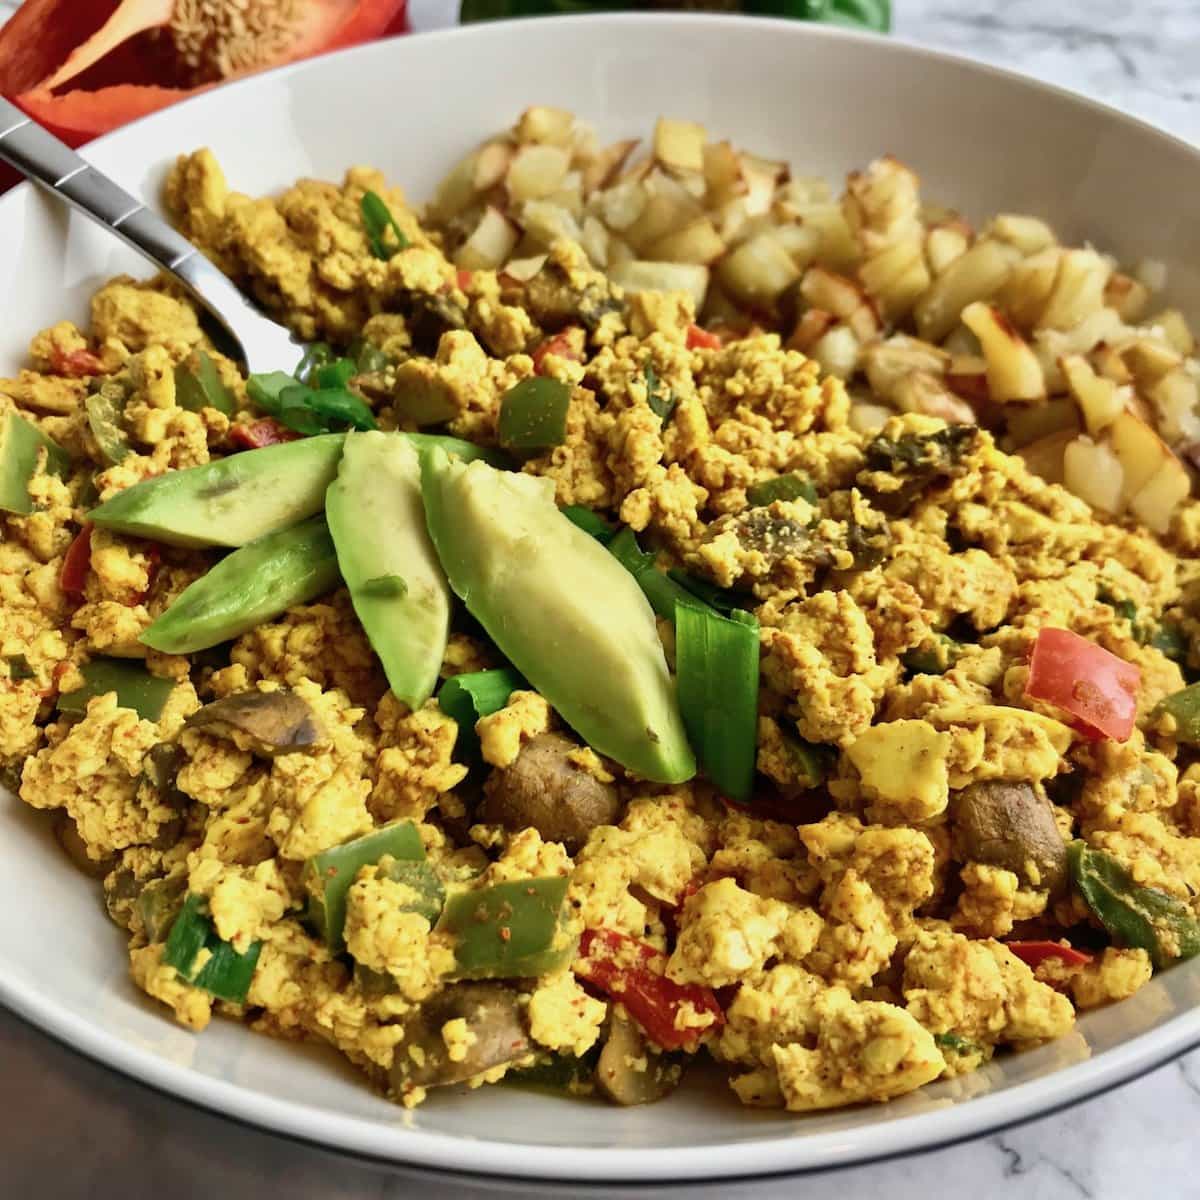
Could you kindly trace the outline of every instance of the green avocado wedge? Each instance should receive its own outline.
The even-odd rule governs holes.
[[[404,435],[374,432],[348,433],[336,481],[329,486],[326,496],[326,515],[336,550],[339,567],[361,624],[381,662],[393,694],[415,710],[433,694],[447,644],[450,622],[451,592],[427,530],[422,502],[420,457],[414,444]]]
[[[317,598],[339,584],[339,571],[334,547],[324,516],[318,515],[286,529],[278,530],[232,552],[184,590],[171,606],[142,633],[140,642],[164,653],[185,654],[208,648],[238,636],[294,606]]]
[[[0,412],[0,510],[25,516],[33,511],[33,505],[28,492],[28,486],[37,470],[40,452],[44,448],[46,452],[46,471],[64,477],[69,469],[69,457],[65,451],[40,431],[36,425],[11,410]]]
[[[451,586],[503,653],[589,745],[650,781],[680,783],[696,774],[696,762],[685,733],[652,610],[636,581],[605,548],[558,511],[552,480],[494,469],[482,461],[463,463],[434,448],[423,456],[423,490],[428,528]]]
[[[89,512],[88,519],[99,527],[182,547],[241,546],[280,529],[289,527],[321,511],[327,486],[335,478],[344,440],[342,433],[311,437],[233,454],[200,466],[171,472],[137,483]]]

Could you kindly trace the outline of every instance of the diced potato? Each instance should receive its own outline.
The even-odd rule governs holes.
[[[704,217],[656,241],[649,249],[650,256],[658,261],[710,264],[725,252],[725,245],[708,218]]]
[[[1054,285],[1038,322],[1039,326],[1066,330],[1071,329],[1104,305],[1104,293],[1111,271],[1111,265],[1100,255],[1091,249],[1073,249],[1062,252]]]
[[[1062,398],[1047,402],[1024,404],[1014,404],[1005,411],[1008,441],[1014,448],[1019,448],[1033,443],[1051,435],[1066,431],[1078,433],[1080,429],[1080,417],[1073,400]]]
[[[850,410],[848,421],[850,427],[860,434],[871,435],[879,432],[887,422],[894,414],[893,410],[885,406],[861,402],[853,404]]]
[[[786,164],[760,158],[752,154],[742,153],[740,157],[741,173],[745,188],[744,201],[747,213],[751,216],[764,214],[770,211],[778,181],[786,175]]]
[[[1141,317],[1150,298],[1150,291],[1141,281],[1120,272],[1114,272],[1110,277],[1104,291],[1104,304],[1118,312],[1123,322],[1134,323]]]
[[[518,219],[527,237],[541,248],[547,248],[557,239],[564,238],[577,242],[581,240],[582,232],[578,223],[571,214],[559,206],[544,200],[531,200],[522,206]]]
[[[745,189],[740,158],[728,140],[716,143],[706,143],[703,148],[703,172],[707,187],[708,203],[714,207],[720,207],[735,197],[743,194]]]
[[[654,133],[654,154],[660,163],[676,170],[703,172],[705,163],[703,155],[708,134],[702,125],[689,121],[660,117],[657,122]]]
[[[905,335],[895,335],[885,340],[863,347],[862,361],[872,392],[882,398],[893,401],[898,384],[906,376],[916,370],[941,376],[950,362],[950,356],[938,347]]]
[[[1109,428],[1108,434],[1114,451],[1121,463],[1125,479],[1124,497],[1131,500],[1162,467],[1165,461],[1174,458],[1170,450],[1159,438],[1151,426],[1129,410],[1118,415]]]
[[[843,204],[847,223],[863,244],[864,250],[869,253],[873,244],[869,234],[878,235],[885,244],[900,236],[912,236],[921,229],[921,220],[918,177],[913,171],[889,154],[870,163],[865,171],[855,171],[848,174]]]
[[[942,419],[949,423],[976,424],[976,416],[972,407],[948,388],[942,377],[931,372],[917,370],[902,376],[896,383],[892,398],[897,407],[902,411],[922,414]]]
[[[638,251],[644,253],[658,240],[702,218],[703,212],[698,202],[672,178],[657,170],[645,182],[647,200],[635,221],[622,229],[626,240]]]
[[[476,198],[475,180],[478,151],[473,151],[457,163],[440,182],[431,206],[431,212],[440,220],[449,221],[472,205]]]
[[[955,261],[965,253],[969,245],[969,237],[957,226],[942,226],[929,230],[925,242],[925,254],[934,277],[940,275]]]
[[[609,245],[611,236],[601,221],[596,217],[590,214],[583,218],[581,233],[581,244],[593,264],[600,267],[606,266],[609,258]]]
[[[1027,331],[1036,328],[1056,281],[1062,251],[1056,247],[1049,247],[1016,263],[1003,287],[997,293],[996,300],[1017,327]]]
[[[1056,244],[1055,234],[1047,223],[1033,216],[1014,214],[998,214],[989,224],[985,232],[996,238],[1013,246],[1024,256],[1030,256]]]
[[[1119,351],[1139,388],[1148,389],[1167,373],[1181,367],[1184,358],[1163,339],[1142,335],[1118,347]]]
[[[1097,375],[1086,359],[1079,355],[1067,355],[1060,360],[1060,365],[1070,391],[1082,414],[1088,433],[1094,437],[1106,429],[1125,408],[1122,390],[1114,381]]]
[[[610,266],[609,277],[621,287],[630,292],[651,291],[681,291],[691,295],[697,312],[702,307],[708,283],[709,273],[707,268],[699,265],[634,260]]]
[[[850,378],[857,366],[859,354],[859,344],[852,331],[845,325],[835,325],[826,332],[813,346],[809,354],[811,358],[818,362],[825,372],[843,380]]]
[[[1172,456],[1164,460],[1159,468],[1143,486],[1129,501],[1129,507],[1137,518],[1143,522],[1153,531],[1161,535],[1168,532],[1175,510],[1190,493],[1190,477],[1180,461]]]
[[[628,139],[615,142],[601,150],[584,168],[582,181],[585,194],[589,194],[598,189],[606,188],[621,170],[638,143],[638,139]]]
[[[898,321],[910,311],[929,286],[930,276],[925,261],[921,236],[917,235],[896,240],[864,258],[859,267],[859,278],[876,303],[879,310],[888,321]]]
[[[518,242],[519,231],[496,207],[489,206],[473,232],[454,257],[458,266],[471,270],[481,269],[495,270],[505,263]]]
[[[1031,471],[1047,481],[1060,484],[1064,482],[1064,464],[1066,448],[1074,439],[1076,435],[1072,430],[1066,430],[1050,435],[1019,449],[1016,453]]]
[[[816,231],[801,225],[784,224],[776,226],[773,230],[773,235],[788,253],[799,268],[804,269],[815,259],[820,247],[820,238]]]
[[[518,142],[522,144],[547,144],[558,147],[571,146],[575,122],[574,115],[565,110],[544,106],[535,106],[524,111],[517,123],[514,132]]]
[[[947,387],[973,405],[983,405],[989,398],[986,360],[980,355],[956,354],[952,356],[944,377]]]
[[[735,298],[749,305],[771,305],[779,294],[799,277],[800,273],[794,261],[781,244],[771,234],[765,233],[744,242],[722,259],[717,268],[717,275],[726,291]]]
[[[504,265],[504,273],[521,283],[527,282],[539,273],[548,259],[546,253],[532,256],[511,259]]]
[[[987,366],[988,386],[991,400],[1002,403],[1016,400],[1029,401],[1045,396],[1045,383],[1041,366],[1036,356],[1014,327],[996,307],[976,301],[964,309],[961,314],[963,322],[979,339]]]
[[[1110,343],[1100,343],[1089,357],[1094,368],[1098,373],[1120,385],[1132,384],[1133,376],[1119,350]]]
[[[1195,339],[1183,314],[1176,309],[1167,309],[1149,319],[1147,323],[1150,327],[1159,329],[1169,345],[1180,354],[1186,356],[1193,354],[1196,348]]]
[[[549,196],[561,186],[570,166],[569,152],[560,147],[543,144],[530,144],[522,147],[513,158],[506,179],[507,190],[512,200],[517,203]]]
[[[1095,509],[1108,514],[1118,514],[1124,507],[1122,466],[1116,455],[1108,445],[1093,440],[1084,434],[1070,441],[1065,448],[1063,463],[1063,481],[1066,487]]]
[[[514,155],[514,148],[506,142],[493,141],[484,145],[475,157],[473,183],[474,188],[478,193],[487,191],[504,180]]]
[[[1138,263],[1134,273],[1137,279],[1153,293],[1162,291],[1167,286],[1168,274],[1167,265],[1158,260],[1150,259],[1144,259]]]
[[[811,306],[824,309],[845,320],[867,300],[866,294],[856,282],[821,266],[812,266],[805,273],[800,285],[800,296]]]
[[[611,231],[622,233],[637,221],[649,199],[647,191],[639,181],[628,180],[617,184],[598,194],[593,200],[596,213]]]
[[[632,248],[623,239],[610,235],[608,246],[608,265],[610,270],[620,264],[635,260],[636,256]]]
[[[1153,407],[1158,430],[1168,443],[1194,442],[1200,438],[1200,416],[1197,412],[1197,404],[1200,399],[1200,389],[1194,376],[1185,369],[1177,368],[1164,375],[1149,389],[1147,396]]]
[[[801,315],[787,343],[788,348],[807,353],[836,322],[836,317],[830,312],[816,308],[809,308]]]
[[[933,282],[916,303],[914,313],[918,332],[924,340],[937,342],[946,336],[958,322],[963,311],[969,304],[991,298],[1004,284],[1017,258],[1017,252],[1011,247],[991,239],[982,239],[955,261]]]
[[[813,205],[797,214],[803,226],[814,230],[820,235],[820,246],[816,260],[836,270],[845,272],[855,266],[860,258],[859,246],[846,221],[840,205],[833,203]]]

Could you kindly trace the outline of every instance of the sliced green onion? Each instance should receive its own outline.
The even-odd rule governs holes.
[[[133,710],[144,720],[157,721],[175,685],[173,680],[151,676],[140,662],[128,659],[96,658],[79,668],[85,681],[81,688],[58,696],[57,708],[62,713],[85,714],[90,699],[115,691],[119,707]]]
[[[672,390],[660,381],[652,365],[647,365],[644,372],[648,403],[663,425],[667,424],[676,406],[677,400]]]
[[[674,623],[677,603],[689,604],[698,607],[704,607],[703,601],[668,575],[658,569],[656,556],[642,551],[632,530],[624,526],[608,543],[608,550],[636,579],[657,615]]]
[[[561,512],[578,527],[603,544],[607,544],[615,534],[615,527],[609,522],[594,511],[583,506],[575,505],[562,507]]]
[[[360,202],[360,210],[369,246],[373,255],[377,258],[384,260],[390,259],[393,254],[409,245],[408,240],[391,213],[387,205],[379,195],[373,191],[366,191]],[[394,234],[395,245],[389,247],[387,235],[389,230]]]
[[[559,380],[534,376],[521,381],[507,391],[501,401],[498,425],[500,444],[506,448],[521,451],[541,450],[559,445],[565,441],[571,388]]]
[[[342,949],[347,894],[361,868],[379,863],[386,855],[395,860],[423,862],[425,854],[419,831],[411,821],[400,821],[319,853],[306,860],[303,873],[304,884],[309,894],[308,917],[331,950]]]
[[[776,501],[789,501],[801,499],[815,505],[818,500],[816,489],[804,472],[795,471],[753,484],[746,491],[748,503],[753,507],[764,507]]]
[[[759,625],[753,615],[736,609],[728,619],[708,608],[682,602],[676,606],[676,662],[679,704],[688,736],[710,780],[726,797],[745,802],[752,793],[756,754],[759,677]]]
[[[460,760],[474,765],[481,761],[479,742],[474,730],[477,720],[503,708],[512,692],[527,686],[525,680],[513,668],[501,668],[455,675],[446,680],[436,697],[443,712],[454,719],[459,728],[455,748]]]
[[[197,412],[206,407],[211,407],[231,417],[236,410],[236,402],[233,394],[223,381],[216,365],[204,350],[198,348],[195,352],[196,367],[190,368],[185,362],[177,365],[174,371],[176,402],[179,407]]]
[[[122,461],[132,450],[123,425],[123,415],[126,396],[123,388],[118,384],[107,381],[85,398],[85,409],[90,429],[105,461],[113,465]]]
[[[172,967],[188,982],[224,1000],[239,1004],[244,1002],[256,967],[262,943],[255,941],[246,952],[240,953],[217,935],[211,921],[205,912],[203,898],[189,894],[174,922],[163,951],[163,963]]]
[[[392,597],[401,596],[407,593],[408,586],[404,578],[398,575],[384,575],[368,579],[360,588],[361,594],[377,597]]]
[[[699,600],[727,616],[748,601],[746,596],[718,586],[706,580],[699,578],[680,568],[671,568],[667,573],[670,578],[679,584]]]

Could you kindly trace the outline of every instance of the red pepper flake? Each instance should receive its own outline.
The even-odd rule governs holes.
[[[687,348],[691,350],[700,349],[720,349],[723,344],[720,335],[706,330],[695,324],[691,324],[688,329],[686,342]]]
[[[1058,959],[1068,966],[1083,966],[1093,962],[1093,956],[1061,942],[1033,940],[1029,941],[1017,941],[1005,943],[1010,951],[1018,958],[1031,967],[1035,967],[1050,959]]]
[[[229,433],[231,442],[241,449],[257,449],[299,439],[301,435],[283,425],[274,418],[267,417],[247,423],[237,423],[231,426]]]
[[[78,598],[82,596],[90,569],[92,523],[86,521],[71,543],[64,557],[59,579],[59,586],[64,593]]]

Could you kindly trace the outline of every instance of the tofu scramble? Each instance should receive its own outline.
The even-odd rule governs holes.
[[[279,319],[316,346],[295,374],[242,377],[169,282],[114,279],[94,296],[88,329],[64,321],[32,339],[29,368],[0,384],[0,764],[9,787],[47,816],[71,861],[101,881],[108,914],[128,933],[131,980],[196,1032],[217,1012],[271,1035],[332,1045],[399,1103],[415,1105],[438,1085],[518,1082],[635,1105],[668,1096],[697,1055],[722,1063],[741,1102],[799,1112],[890,1099],[1072,1030],[1077,1012],[1130,997],[1159,970],[1200,951],[1200,694],[1187,684],[1200,660],[1193,500],[1152,533],[1135,507],[1103,513],[1001,449],[984,423],[907,410],[855,421],[861,399],[766,320],[698,319],[693,293],[618,286],[574,239],[553,236],[531,273],[454,262],[463,239],[434,212],[425,223],[378,171],[353,167],[340,184],[302,180],[276,199],[234,193],[209,151],[182,156],[167,180],[167,205],[180,228]]]

